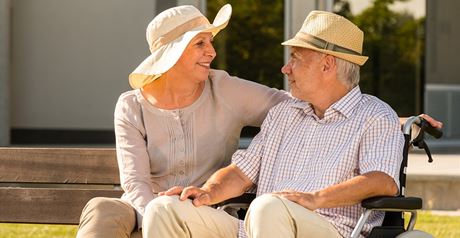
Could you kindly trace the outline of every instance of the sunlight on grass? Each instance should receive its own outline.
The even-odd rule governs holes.
[[[0,238],[73,238],[76,236],[77,226],[75,225],[55,225],[21,224],[0,224]]]
[[[454,238],[460,237],[460,216],[435,215],[428,211],[423,211],[418,213],[418,218],[415,227],[416,230],[421,230],[431,234],[437,238]]]
[[[0,224],[0,238],[73,238],[76,236],[77,226],[73,225],[48,225],[26,224]],[[433,214],[428,211],[419,212],[415,229],[427,232],[438,238],[449,238],[460,237],[460,216],[449,216]]]

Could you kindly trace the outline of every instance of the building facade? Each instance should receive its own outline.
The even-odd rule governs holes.
[[[149,21],[158,13],[167,8],[178,5],[191,4],[206,12],[207,4],[206,0],[141,0],[137,1],[111,0],[92,1],[88,0],[0,0],[0,145],[5,146],[13,144],[113,144],[113,110],[117,99],[121,92],[129,90],[128,75],[148,54],[148,47],[145,38],[145,29]],[[454,69],[456,68],[455,53],[459,52],[460,28],[454,10],[460,3],[453,0],[444,1],[426,1],[426,29],[425,80],[422,88],[423,96],[418,103],[422,103],[424,111],[445,122],[445,138],[439,141],[432,141],[436,146],[453,148],[460,147],[460,125],[454,123],[460,120],[460,78],[456,76]],[[290,38],[300,27],[307,13],[315,9],[333,11],[334,0],[284,0],[284,39]],[[285,61],[289,55],[285,49]]]

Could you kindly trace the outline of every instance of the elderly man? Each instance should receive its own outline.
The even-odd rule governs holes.
[[[201,187],[174,187],[160,195],[180,195],[178,196],[164,196],[148,208],[144,218],[157,225],[143,233],[144,237],[234,237],[247,235],[251,237],[349,237],[362,211],[359,203],[365,198],[383,195],[396,195],[398,191],[398,171],[402,159],[403,139],[397,115],[389,106],[375,97],[361,93],[359,86],[359,68],[368,58],[362,55],[363,32],[347,19],[329,12],[313,11],[307,17],[302,27],[294,38],[282,44],[290,47],[291,55],[289,62],[282,68],[282,72],[288,76],[292,94],[296,99],[284,101],[271,109],[258,134],[247,150],[240,150],[233,155],[232,164],[218,171]],[[244,222],[244,230],[238,230],[238,220],[224,213],[207,206],[239,195],[257,185],[257,197],[251,204]],[[382,222],[383,213],[376,213],[369,220],[362,235],[366,235],[372,227]]]

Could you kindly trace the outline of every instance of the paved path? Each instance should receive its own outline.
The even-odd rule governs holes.
[[[410,153],[409,156],[407,174],[433,175],[460,176],[460,154],[432,154],[433,159],[433,163],[428,163],[428,156],[420,151],[415,151],[417,152]]]
[[[454,217],[460,216],[460,210],[454,211],[448,211],[434,210],[430,210],[429,212],[434,215],[441,216],[456,216]]]

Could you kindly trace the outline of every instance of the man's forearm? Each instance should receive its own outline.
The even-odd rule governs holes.
[[[359,203],[364,199],[375,196],[395,196],[398,190],[397,186],[393,179],[385,173],[374,171],[353,178],[347,181],[329,187],[315,193],[318,204],[318,208],[327,208],[352,205]]]
[[[211,199],[211,204],[215,204],[225,200],[231,198],[238,196],[242,194],[254,184],[250,180],[236,165],[232,164],[228,166],[219,170],[213,174],[203,186],[202,189],[209,192]]]

